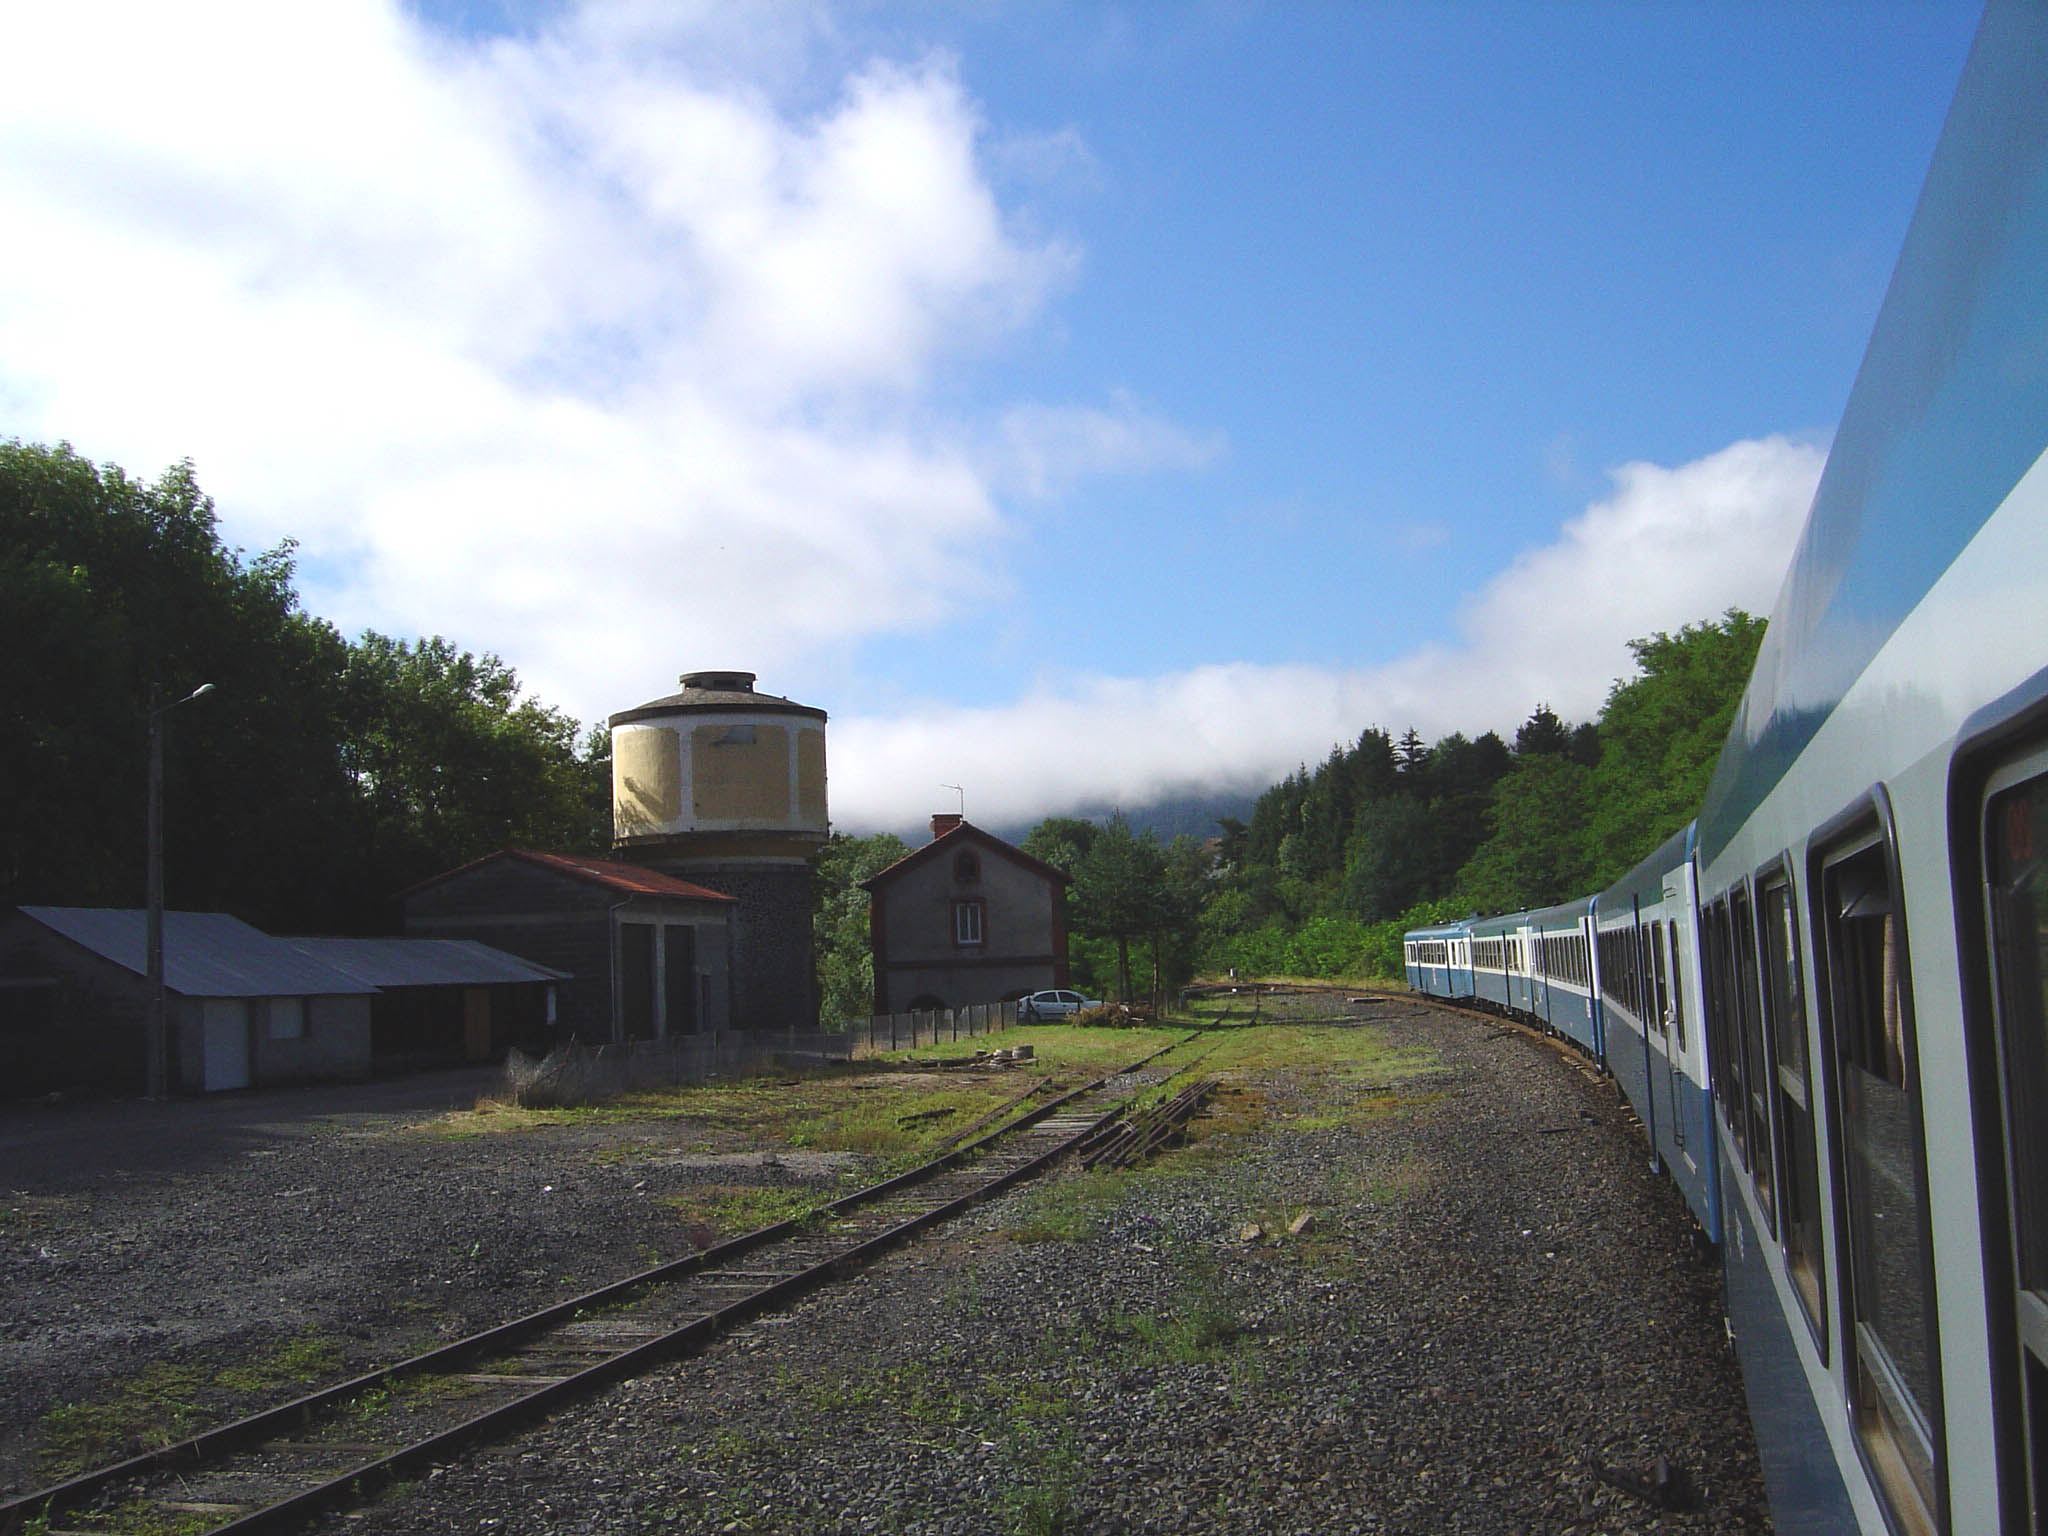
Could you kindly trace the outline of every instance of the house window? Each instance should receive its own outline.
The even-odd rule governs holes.
[[[979,946],[985,944],[985,903],[979,900],[957,901],[953,905],[956,946]]]
[[[954,880],[962,883],[979,881],[980,867],[978,856],[973,850],[962,850],[955,855],[953,866]]]
[[[305,1031],[305,1000],[300,997],[280,997],[267,1000],[267,1034],[269,1039],[282,1040],[303,1038]]]

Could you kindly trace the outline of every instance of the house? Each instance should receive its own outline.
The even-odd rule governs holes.
[[[639,865],[509,848],[428,880],[400,894],[406,933],[414,937],[475,940],[558,973],[555,1033],[559,1038],[604,1043],[727,1029],[732,1014],[729,929],[735,900],[728,895]]]
[[[1068,984],[1067,875],[952,813],[932,817],[932,841],[861,883],[871,896],[870,919],[875,981],[875,1011],[880,1014],[1005,1000]]]
[[[511,1048],[542,1056],[555,1042],[556,988],[568,975],[471,940],[410,938],[288,938],[283,941],[302,953],[377,989],[371,1001],[371,1054],[374,1067],[381,1072],[500,1059]]]
[[[371,1070],[371,1000],[376,988],[224,913],[165,912],[163,949],[169,1086],[175,1091],[209,1091],[328,1078],[365,1077]],[[0,1094],[141,1093],[146,1088],[147,914],[142,910],[24,906],[0,916]]]

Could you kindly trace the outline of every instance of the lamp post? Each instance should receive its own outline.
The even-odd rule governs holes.
[[[147,712],[148,744],[146,986],[147,1094],[154,1100],[168,1095],[166,1003],[163,950],[163,719],[171,710],[213,691],[214,685],[206,682],[184,696]]]

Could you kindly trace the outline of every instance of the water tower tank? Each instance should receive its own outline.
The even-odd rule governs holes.
[[[683,675],[680,692],[613,715],[614,843],[621,851],[667,844],[679,853],[725,850],[763,853],[781,850],[803,857],[828,837],[826,782],[825,711],[754,690],[755,673],[705,670]]]
[[[735,897],[729,928],[730,1017],[739,1029],[810,1029],[817,1025],[809,859],[829,836],[826,784],[825,711],[755,690],[755,673],[705,670],[682,675],[680,692],[612,715],[615,855]]]

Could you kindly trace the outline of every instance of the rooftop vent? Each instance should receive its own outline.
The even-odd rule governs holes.
[[[753,693],[757,674],[743,671],[701,671],[681,675],[680,682],[685,690]]]

